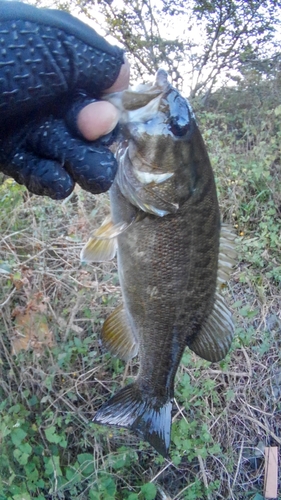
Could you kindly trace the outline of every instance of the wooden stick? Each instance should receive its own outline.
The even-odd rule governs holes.
[[[264,491],[264,495],[266,499],[277,499],[278,477],[278,447],[265,447],[265,474]]]

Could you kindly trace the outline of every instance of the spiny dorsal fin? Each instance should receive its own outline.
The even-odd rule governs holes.
[[[120,304],[106,320],[103,325],[102,332],[102,340],[103,344],[112,354],[125,361],[129,360],[136,356],[138,351],[138,342],[133,334],[133,331],[123,304]]]
[[[222,283],[225,283],[230,277],[231,271],[236,259],[235,239],[235,235],[231,226],[226,224],[222,224],[221,229],[219,255],[218,264],[217,287],[213,309],[211,313],[201,328],[200,332],[196,336],[194,340],[188,343],[188,347],[203,359],[214,362],[219,361],[225,357],[230,348],[234,334],[234,327],[230,310],[225,303],[224,299],[219,293]]]
[[[225,357],[230,348],[234,334],[234,327],[231,316],[231,312],[226,305],[222,296],[217,293],[215,299],[213,310],[201,328],[200,332],[198,333],[193,341],[187,343],[189,348],[202,358],[208,361],[215,362],[219,361]]]
[[[229,279],[232,269],[236,261],[237,256],[237,252],[235,248],[235,241],[236,236],[233,231],[233,229],[230,225],[226,224],[221,224],[220,242],[219,253],[218,266],[217,285],[218,287]]]

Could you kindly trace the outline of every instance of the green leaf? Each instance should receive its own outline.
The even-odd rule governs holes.
[[[62,472],[60,466],[60,460],[59,456],[57,456],[53,455],[53,456],[45,460],[45,470],[47,475],[49,476],[53,476],[55,471],[56,476],[62,476]]]
[[[239,314],[244,317],[251,318],[255,316],[260,312],[258,311],[260,310],[256,309],[252,311],[249,308],[249,306],[245,306],[240,309]]]
[[[94,466],[93,455],[89,453],[82,453],[77,456],[77,460],[80,465],[79,469],[82,473],[85,476],[89,476],[94,472],[95,468]]]
[[[127,457],[124,453],[123,456],[116,457],[116,458],[112,464],[112,468],[115,470],[121,469],[126,465],[127,465],[129,461],[128,462]]]
[[[5,421],[3,422],[1,422],[0,429],[0,442],[1,442],[3,438],[4,438],[10,434],[11,434],[11,430],[8,427]]]
[[[45,434],[47,439],[50,443],[54,443],[58,444],[61,440],[62,438],[61,436],[57,434],[56,427],[54,426],[48,427],[50,428],[45,429]]]
[[[26,453],[21,452],[19,449],[15,449],[17,450],[14,450],[13,455],[20,465],[25,465],[29,462],[28,461],[30,455]]]
[[[14,495],[13,496],[13,500],[31,500],[31,498],[29,494],[30,493],[24,492],[26,493],[22,493]]]
[[[78,455],[77,454],[77,459],[80,464],[84,463],[86,461],[91,461],[92,463],[93,459],[93,454],[87,453],[82,453]]]
[[[27,435],[27,434],[24,430],[19,427],[16,427],[15,429],[14,427],[11,433],[11,439],[13,443],[17,448],[23,440]]]
[[[12,269],[8,263],[2,261],[0,264],[0,275],[1,273],[4,274],[10,274],[12,273]]]
[[[157,492],[157,490],[156,486],[152,483],[146,483],[141,487],[141,491],[144,496],[145,500],[154,500],[156,496]]]
[[[69,482],[70,482],[76,478],[78,478],[80,481],[81,475],[77,473],[77,471],[72,467],[67,467],[65,471],[65,476]]]
[[[103,490],[110,496],[114,499],[115,497],[116,490],[116,486],[114,481],[111,477],[107,477],[107,478],[103,480],[102,485]]]
[[[89,492],[89,500],[101,500],[102,496],[101,498],[100,492],[99,494],[96,490],[90,489]]]
[[[28,454],[26,455],[30,456],[32,452],[32,448],[30,444],[26,442],[27,443],[21,443],[18,448],[19,448],[19,450],[23,453]]]

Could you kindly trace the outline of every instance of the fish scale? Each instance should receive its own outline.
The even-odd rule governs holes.
[[[111,353],[127,360],[138,353],[140,362],[139,372],[135,382],[123,388],[100,408],[94,418],[94,422],[128,428],[146,440],[162,455],[167,456],[170,443],[172,400],[174,396],[174,379],[186,346],[208,361],[220,361],[230,349],[234,331],[231,315],[220,293],[221,283],[228,278],[235,256],[233,248],[233,235],[230,229],[221,223],[214,176],[207,152],[193,113],[186,99],[169,84],[166,73],[159,69],[154,86],[143,88],[136,99],[131,92],[112,97],[112,102],[120,108],[122,135],[118,154],[118,172],[110,192],[112,227],[105,232],[100,228],[83,249],[81,259],[87,261],[103,260],[103,256],[113,256],[117,245],[117,260],[123,303],[105,321],[102,331],[103,343]]]

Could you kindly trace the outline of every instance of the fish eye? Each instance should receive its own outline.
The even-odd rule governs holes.
[[[179,117],[172,117],[170,120],[169,126],[169,130],[173,133],[174,136],[179,137],[183,137],[190,129],[190,121]]]

